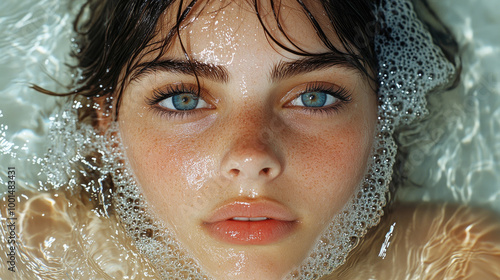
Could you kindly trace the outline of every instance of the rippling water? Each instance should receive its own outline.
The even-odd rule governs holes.
[[[22,280],[49,279],[157,279],[154,270],[144,258],[133,247],[132,242],[121,229],[116,219],[105,218],[92,211],[79,198],[56,193],[45,192],[40,194],[18,195],[19,200],[17,204],[17,226],[16,230],[19,235],[17,241],[16,272],[7,271],[6,262],[3,257],[0,263],[0,279],[18,279]],[[0,228],[1,243],[6,245],[5,238],[9,235],[3,224]],[[0,202],[1,207],[0,211],[1,217],[7,217],[5,204]]]
[[[407,145],[410,154],[407,163],[410,181],[416,186],[401,189],[398,196],[404,201],[450,201],[485,206],[500,212],[500,39],[498,32],[500,26],[500,14],[494,7],[498,4],[494,0],[477,2],[471,1],[439,1],[435,0],[430,2],[439,15],[455,35],[459,44],[463,67],[460,84],[455,90],[429,96],[429,108],[431,113],[424,123],[405,131],[399,139]]]
[[[66,12],[72,5],[64,5],[59,1],[18,1],[8,0],[0,2],[0,23],[2,27],[0,34],[0,47],[1,51],[0,64],[0,166],[18,166],[18,185],[23,188],[37,190],[39,186],[38,180],[43,180],[43,176],[38,175],[40,168],[38,164],[31,164],[37,159],[33,156],[42,156],[47,148],[47,134],[50,122],[49,117],[56,105],[57,99],[36,93],[28,88],[29,83],[35,83],[50,89],[64,90],[55,80],[66,83],[71,79],[62,62],[67,61],[70,48],[71,28],[72,15]],[[0,174],[5,175],[5,171],[2,167]],[[5,180],[5,176],[1,176],[0,180]],[[80,1],[74,1],[74,6]]]

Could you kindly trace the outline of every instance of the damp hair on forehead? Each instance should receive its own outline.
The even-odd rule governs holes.
[[[96,98],[101,98],[100,104],[104,105],[101,111],[112,104],[101,101],[103,96],[114,96],[114,100],[108,99],[108,102],[116,102],[118,105],[114,113],[117,118],[121,96],[127,81],[136,69],[137,64],[146,53],[156,53],[153,63],[166,53],[174,38],[180,38],[184,24],[199,14],[212,3],[218,1],[183,1],[129,1],[109,0],[105,1],[89,0],[83,7],[74,24],[77,37],[75,41],[79,45],[72,55],[78,63],[73,67],[81,73],[80,78],[75,82],[74,90],[63,95],[80,95],[81,102],[95,102]],[[295,6],[299,7],[315,30],[317,35],[330,52],[336,54],[368,77],[370,73],[376,73],[376,57],[374,53],[373,40],[376,31],[374,27],[375,19],[373,12],[374,1],[366,0],[353,2],[349,1],[321,1],[312,8],[308,1],[292,0]],[[261,22],[270,42],[288,52],[306,57],[312,57],[320,55],[327,57],[329,54],[314,54],[300,49],[300,42],[285,42],[289,38],[285,32],[286,22],[282,22],[280,15],[281,1],[254,0],[241,3],[226,1],[218,4],[221,10],[232,4],[245,5],[244,9],[252,9]],[[283,36],[278,40],[262,17],[270,11],[262,11],[264,4],[270,7],[274,24]],[[327,36],[326,28],[331,28],[336,32],[345,52],[338,50]],[[158,23],[162,20],[167,20],[172,22],[169,30],[159,30]],[[81,114],[82,120],[90,121],[97,116],[89,110]],[[327,26],[315,16],[323,13],[328,20]],[[185,51],[184,42],[180,40],[186,59],[190,61],[190,55]],[[164,35],[162,40],[155,39],[160,32]],[[56,94],[36,87],[35,88],[45,93]],[[287,43],[291,43],[293,47],[286,47]]]

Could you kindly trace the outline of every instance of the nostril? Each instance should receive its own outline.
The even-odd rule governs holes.
[[[234,177],[238,176],[240,172],[240,170],[236,169],[231,169],[229,172],[230,175]]]
[[[263,168],[260,173],[263,175],[269,175],[270,171],[270,168]]]
[[[281,173],[281,166],[279,162],[275,157],[271,157],[270,154],[258,154],[242,155],[232,155],[228,158],[224,158],[221,164],[221,170],[220,168],[221,175],[230,180],[242,179],[257,180],[272,180]]]

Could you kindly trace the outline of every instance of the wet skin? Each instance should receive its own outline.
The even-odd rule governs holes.
[[[198,98],[196,79],[192,74],[170,68],[185,66],[185,58],[177,38],[162,60],[167,67],[146,72],[126,84],[118,119],[126,156],[152,212],[173,231],[177,238],[208,273],[218,279],[280,279],[303,261],[326,225],[350,198],[365,173],[372,145],[376,120],[376,96],[369,80],[354,69],[341,65],[330,65],[306,71],[284,71],[293,68],[291,62],[300,62],[301,57],[287,52],[269,43],[255,14],[249,7],[229,4],[217,13],[212,12],[221,8],[208,6],[182,30],[181,37],[188,53],[201,67],[198,74],[201,91]],[[328,51],[321,43],[305,16],[291,3],[282,12],[284,26],[290,38],[302,48],[314,54]],[[168,31],[172,24],[166,17],[159,23]],[[334,33],[330,32],[330,41],[339,43]],[[142,60],[147,61],[153,56],[145,56]]]

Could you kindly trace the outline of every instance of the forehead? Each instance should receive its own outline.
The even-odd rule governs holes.
[[[283,47],[296,51],[314,53],[329,52],[321,41],[308,15],[314,17],[332,44],[338,48],[342,49],[337,36],[331,27],[319,1],[305,1],[302,6],[297,0],[271,1],[257,1],[199,1],[190,9],[187,17],[183,19],[179,27],[179,36],[174,36],[167,52],[170,57],[185,58],[186,53],[205,63],[226,64],[233,62],[237,54],[243,52],[250,56],[254,53],[272,52],[287,56],[291,55]],[[154,41],[159,42],[164,41],[168,33],[172,31],[178,21],[179,8],[175,5],[166,11],[158,24],[159,32]],[[186,11],[189,7],[182,7],[180,13]],[[271,2],[278,2],[273,7]],[[278,44],[282,44],[281,48]]]

